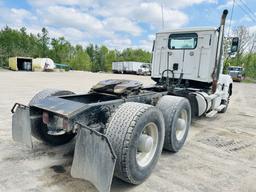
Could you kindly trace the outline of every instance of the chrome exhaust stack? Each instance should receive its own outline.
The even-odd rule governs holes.
[[[226,20],[228,14],[228,10],[226,8],[223,12],[220,23],[220,26],[218,30],[219,32],[218,45],[216,55],[215,67],[213,72],[212,74],[213,82],[212,91],[214,94],[217,88],[217,81],[218,83],[220,73],[222,68],[223,68],[222,65],[223,47],[224,36]]]

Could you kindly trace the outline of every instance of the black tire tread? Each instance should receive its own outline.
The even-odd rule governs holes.
[[[169,96],[165,96],[161,98],[157,105],[157,107],[159,107],[163,114],[171,113],[170,114],[170,118],[173,119],[173,115],[174,116],[178,106],[179,102],[180,102],[185,98],[179,97]],[[170,141],[171,135],[171,131],[167,129],[166,127],[165,132],[164,149],[174,152],[173,146],[172,146]],[[166,117],[165,120],[166,121],[167,121]],[[165,124],[167,124],[166,122]]]
[[[55,96],[66,95],[74,94],[73,92],[65,90],[51,89],[45,89],[39,92],[30,100],[29,105],[30,106],[31,106],[39,102],[47,97],[51,96]]]
[[[138,183],[129,175],[128,167],[127,166],[126,157],[128,154],[129,149],[129,145],[133,132],[133,130],[139,117],[147,110],[148,110],[154,106],[138,103],[132,102],[128,102],[123,104],[122,104],[110,118],[110,120],[107,126],[108,126],[106,133],[106,136],[109,138],[117,156],[117,159],[115,171],[115,176],[129,183],[136,184]]]

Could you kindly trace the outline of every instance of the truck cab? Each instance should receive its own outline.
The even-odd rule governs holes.
[[[216,92],[218,85],[232,84],[232,78],[228,75],[223,75],[223,68],[224,56],[223,45],[226,16],[228,12],[224,10],[221,20],[221,24],[219,28],[211,27],[188,28],[165,31],[157,33],[155,39],[153,48],[152,69],[151,78],[158,83],[164,80],[171,78],[172,84],[180,86],[200,89],[209,90],[211,94]],[[233,37],[231,43],[231,47],[230,54],[233,54],[237,52],[239,45],[239,38]]]
[[[212,74],[214,70],[216,59],[219,31],[215,28],[193,28],[174,30],[166,32],[161,32],[156,34],[155,46],[153,51],[152,74],[152,80],[159,81],[162,75],[162,72],[166,69],[174,70],[174,79],[179,79],[182,73],[183,74],[182,81],[186,81],[191,84],[192,87],[197,81],[197,87],[199,83],[200,84],[210,86],[212,81]]]

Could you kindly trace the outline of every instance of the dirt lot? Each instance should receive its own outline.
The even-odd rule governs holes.
[[[114,179],[111,191],[116,192],[122,191],[129,192],[152,192],[160,191],[169,192],[204,191],[211,192],[215,191],[240,192],[255,192],[256,190],[256,112],[256,84],[251,84],[235,83],[233,95],[231,99],[230,107],[227,113],[210,119],[204,118],[198,120],[194,120],[186,144],[180,152],[176,154],[172,154],[167,152],[163,153],[151,177],[144,183],[135,187]],[[99,74],[78,72],[58,73],[0,72],[0,185],[0,191],[10,192],[23,191],[36,192],[43,191],[82,192],[80,191],[92,192],[97,191],[91,184],[85,181],[71,178],[70,173],[74,143],[55,148],[46,147],[38,141],[35,145],[35,149],[31,150],[18,144],[13,142],[11,138],[11,115],[10,110],[14,102],[18,102],[27,104],[33,95],[45,88],[50,88],[67,89],[79,93],[87,91],[100,80],[112,78],[119,78],[136,79],[141,81],[146,84],[154,83],[147,77],[127,75]]]

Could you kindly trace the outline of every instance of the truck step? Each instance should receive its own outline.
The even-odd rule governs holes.
[[[206,117],[213,117],[219,112],[227,106],[223,104],[219,106],[215,109],[207,113],[206,112]]]
[[[209,112],[206,114],[207,115],[205,116],[210,118],[215,116],[218,112],[219,111],[213,110]]]
[[[220,106],[215,109],[218,111],[218,112],[225,108],[227,106],[223,104],[220,105]]]

